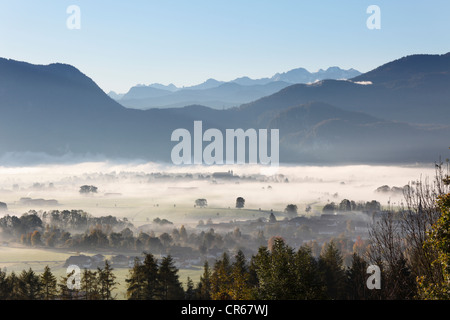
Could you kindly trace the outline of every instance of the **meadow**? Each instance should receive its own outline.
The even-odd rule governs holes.
[[[338,203],[345,198],[357,201],[378,200],[384,207],[402,205],[403,194],[374,192],[378,187],[385,185],[401,187],[413,181],[430,178],[434,176],[434,165],[398,166],[346,166],[330,167],[286,166],[270,172],[258,167],[178,167],[153,164],[115,164],[99,162],[62,165],[50,165],[30,167],[0,167],[0,201],[7,204],[8,211],[0,213],[0,217],[7,214],[19,216],[30,210],[43,211],[81,209],[96,217],[109,215],[127,219],[136,227],[150,224],[156,218],[166,219],[174,223],[166,227],[168,231],[183,225],[192,229],[202,220],[223,221],[267,218],[271,210],[281,219],[285,216],[284,211],[287,204],[297,204],[300,215],[319,215],[324,204],[334,201]],[[59,249],[29,248],[16,243],[0,243],[0,268],[16,272],[30,268],[39,273],[47,264],[58,278],[65,274],[64,262],[70,255],[102,253],[107,258],[118,252],[78,252]],[[128,268],[118,268],[113,271],[119,284],[116,290],[118,300],[124,298]],[[196,284],[203,270],[200,264],[192,269],[179,269],[180,280],[185,285],[188,275]],[[234,174],[241,178],[232,180],[197,179],[195,175],[200,174],[204,177],[218,171],[224,172],[234,169]],[[58,201],[58,205],[36,207],[25,204],[19,200],[24,197],[39,199],[54,199]],[[80,194],[79,189],[85,184],[98,186],[98,193],[87,195]],[[236,197],[245,197],[245,209],[235,209]],[[208,206],[204,208],[194,207],[197,198],[207,198]],[[160,178],[159,173],[169,174],[168,178]],[[311,206],[312,210],[306,213],[306,206]],[[186,178],[186,174],[193,174],[194,178]]]

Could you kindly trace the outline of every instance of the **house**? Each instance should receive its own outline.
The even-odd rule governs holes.
[[[57,200],[52,199],[48,200],[44,199],[33,199],[29,197],[23,197],[21,198],[20,198],[19,202],[21,205],[32,206],[55,206],[59,204]]]
[[[239,179],[239,176],[235,175],[234,176],[233,170],[230,170],[226,172],[215,172],[212,174],[212,178],[215,179]]]
[[[118,254],[120,255],[113,256],[111,259],[111,263],[113,267],[118,268],[125,267],[129,267],[129,263],[130,261],[129,257],[125,256],[126,255]]]
[[[0,211],[6,211],[8,210],[7,205],[6,203],[2,202],[0,202]]]
[[[67,267],[71,265],[75,265],[82,269],[85,268],[87,269],[92,267],[92,261],[91,257],[84,255],[80,255],[76,256],[70,256],[65,262],[64,267]]]
[[[102,267],[104,265],[104,261],[105,257],[101,254],[97,254],[91,257],[92,264],[92,267]]]

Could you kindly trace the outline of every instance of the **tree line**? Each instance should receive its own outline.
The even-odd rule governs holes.
[[[351,264],[345,268],[342,255],[335,242],[331,241],[325,245],[319,257],[313,256],[310,246],[304,245],[295,250],[280,237],[272,237],[267,246],[261,246],[256,254],[247,259],[241,250],[232,258],[226,252],[210,266],[205,262],[200,280],[197,284],[188,278],[185,289],[179,280],[178,271],[170,254],[159,261],[150,253],[144,253],[143,259],[137,258],[126,280],[127,299],[146,300],[194,299],[209,300],[265,299],[269,300],[302,299],[402,299],[450,299],[450,236],[450,175],[442,175],[442,164],[437,164],[437,174],[434,181],[417,182],[409,188],[405,188],[405,199],[406,207],[396,212],[387,212],[370,230],[370,244],[364,252],[353,252]],[[37,275],[30,269],[19,274],[0,272],[0,299],[115,299],[112,293],[117,284],[111,267],[105,261],[105,267],[96,271],[83,270],[80,289],[76,291],[68,289],[67,281],[70,276],[61,278],[59,285],[47,267],[42,275]],[[380,289],[369,289],[367,285],[369,264],[379,267],[381,284]]]
[[[112,295],[117,283],[113,270],[106,260],[104,268],[97,268],[96,271],[84,269],[80,277],[79,289],[76,284],[75,271],[62,277],[58,280],[49,267],[45,267],[43,273],[38,274],[30,268],[27,270],[23,270],[20,274],[16,274],[14,271],[9,274],[5,271],[0,271],[0,300],[100,300],[110,300],[115,299],[116,295]]]

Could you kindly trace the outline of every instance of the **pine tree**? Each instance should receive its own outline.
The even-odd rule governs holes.
[[[231,300],[231,286],[232,282],[231,275],[231,267],[230,260],[228,254],[224,252],[221,260],[216,261],[211,278],[211,298],[214,300]]]
[[[83,294],[83,299],[86,300],[97,300],[101,298],[100,291],[99,283],[99,279],[97,276],[97,272],[86,269],[84,269],[82,274],[81,281],[80,286],[81,284],[81,290]]]
[[[0,300],[5,300],[9,298],[10,291],[8,283],[8,278],[6,272],[5,272],[0,269]]]
[[[236,256],[235,261],[232,265],[232,271],[231,275],[232,279],[231,292],[231,299],[236,300],[247,300],[251,298],[251,289],[249,283],[249,272],[247,264],[246,259],[243,252],[239,250]]]
[[[10,300],[18,300],[23,299],[21,296],[19,288],[20,284],[20,280],[19,279],[16,275],[14,271],[7,277],[7,285],[6,287],[8,291],[7,292],[9,301]]]
[[[304,246],[299,248],[295,256],[295,267],[297,290],[296,288],[295,298],[308,300],[317,299],[323,299],[325,295],[325,285],[322,280],[317,260],[313,256],[311,248],[306,246]]]
[[[158,274],[158,262],[151,253],[145,254],[144,262],[142,270],[143,281],[144,285],[144,300],[152,300],[157,299],[160,293],[160,288]]]
[[[352,264],[346,273],[347,277],[347,284],[346,289],[347,295],[347,299],[354,300],[365,300],[370,298],[370,292],[366,284],[367,278],[368,276],[367,271],[368,263],[356,253],[353,254]]]
[[[273,299],[284,300],[293,298],[297,289],[296,286],[296,280],[294,258],[294,250],[286,244],[284,240],[280,238],[276,238],[272,247],[271,254],[271,264],[270,282],[271,284],[270,289]]]
[[[341,254],[332,240],[331,242],[326,245],[319,259],[319,267],[323,275],[323,280],[326,285],[327,289],[327,295],[329,299],[342,299],[344,294],[345,284],[345,273],[343,267],[343,259]]]
[[[129,277],[125,280],[127,284],[127,298],[130,300],[143,300],[145,297],[144,274],[143,266],[138,257],[135,257],[133,268],[129,270]]]
[[[42,299],[47,300],[52,300],[56,298],[57,296],[57,281],[56,277],[52,274],[51,270],[48,265],[44,268],[44,272],[43,272],[40,277],[41,285],[41,295]]]
[[[97,268],[99,284],[100,298],[103,300],[115,300],[115,295],[113,298],[112,291],[117,288],[114,286],[119,283],[115,282],[116,277],[113,273],[113,269],[109,264],[108,260],[105,260],[105,265],[103,269],[99,268]]]
[[[19,292],[22,300],[36,300],[40,299],[40,293],[41,285],[39,277],[35,273],[30,267],[28,271],[23,270],[19,277]]]
[[[197,296],[199,300],[210,300],[211,298],[211,270],[210,270],[208,261],[206,260],[204,264],[204,270],[202,275],[200,278],[200,282],[198,283],[197,292]]]
[[[161,264],[158,271],[158,276],[160,288],[160,298],[163,300],[178,300],[184,298],[184,291],[182,287],[180,280],[179,282],[178,270],[174,265],[172,257],[169,255],[162,259]]]
[[[194,288],[194,284],[191,278],[188,275],[187,279],[185,295],[185,300],[194,300],[196,295],[196,292]]]
[[[75,273],[75,270],[65,276],[61,276],[59,283],[57,284],[59,293],[59,298],[63,300],[78,300],[80,296],[79,290],[75,287],[74,286],[71,290],[68,286],[68,282],[72,277]]]

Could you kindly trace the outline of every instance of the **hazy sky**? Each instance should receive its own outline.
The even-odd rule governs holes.
[[[306,1],[298,0],[163,0],[159,1],[79,0],[0,0],[0,56],[40,64],[59,62],[72,64],[94,80],[105,91],[125,92],[137,83],[148,84],[156,82],[166,84],[173,83],[178,86],[187,86],[200,83],[209,78],[227,81],[242,76],[254,78],[267,77],[299,67],[314,71],[331,66],[357,69],[364,72],[396,58],[415,53],[445,53],[450,51],[450,1],[360,0],[343,1],[329,0]],[[381,30],[369,30],[365,23],[370,15],[366,11],[369,5],[378,5],[381,10]],[[68,29],[66,23],[71,16],[66,11],[71,4],[80,7],[80,29]]]

